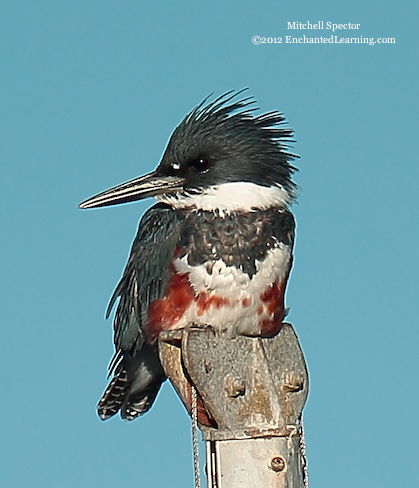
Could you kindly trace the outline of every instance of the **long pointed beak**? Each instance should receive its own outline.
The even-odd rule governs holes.
[[[153,172],[117,186],[103,192],[83,202],[79,206],[80,209],[94,208],[119,204],[139,200],[147,197],[151,197],[156,195],[170,193],[181,190],[185,181],[183,178],[172,176],[160,176]]]

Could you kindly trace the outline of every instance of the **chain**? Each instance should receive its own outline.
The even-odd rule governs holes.
[[[301,461],[301,465],[303,480],[303,487],[308,488],[309,484],[308,477],[306,450],[305,437],[303,421],[302,414],[299,419],[295,425],[287,425],[287,428],[291,431],[287,437],[287,446],[290,456],[293,456],[294,452],[293,437],[294,436],[299,434],[299,452]]]
[[[197,396],[197,391],[194,385],[192,385],[192,403],[191,407],[192,429],[192,438],[193,450],[194,470],[195,484],[195,488],[201,488],[200,471],[199,457],[198,434]]]
[[[301,415],[300,425],[301,424],[300,446],[300,448],[301,456],[302,460],[303,480],[304,488],[308,488],[309,484],[308,475],[307,463],[306,450],[305,435],[304,430],[303,419]]]

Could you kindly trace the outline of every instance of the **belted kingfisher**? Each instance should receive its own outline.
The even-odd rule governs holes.
[[[158,355],[157,342],[160,331],[185,328],[210,326],[231,336],[242,335],[269,337],[278,333],[285,315],[284,294],[293,259],[295,222],[289,207],[296,198],[297,185],[291,180],[296,168],[290,164],[296,157],[288,151],[293,131],[285,125],[284,115],[275,111],[255,117],[252,97],[238,98],[243,91],[230,91],[211,102],[206,99],[189,113],[172,134],[160,163],[155,171],[103,192],[81,203],[80,208],[84,209],[119,204],[152,197],[159,201],[142,216],[124,273],[110,301],[107,311],[107,318],[119,298],[114,321],[114,341],[116,351],[109,368],[113,377],[97,407],[101,420],[109,419],[119,411],[123,419],[132,420],[149,410],[165,377]]]

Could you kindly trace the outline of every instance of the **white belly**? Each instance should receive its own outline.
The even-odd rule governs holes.
[[[221,260],[215,261],[210,271],[205,265],[193,266],[189,265],[187,255],[173,262],[175,271],[179,274],[187,274],[191,287],[197,297],[205,296],[209,299],[205,307],[200,306],[199,300],[191,303],[185,312],[181,320],[175,324],[173,328],[183,328],[192,323],[199,326],[209,325],[218,330],[227,330],[231,336],[240,335],[260,335],[260,323],[264,320],[273,320],[273,313],[268,310],[267,302],[261,299],[265,291],[276,282],[281,283],[287,278],[291,262],[291,252],[288,246],[278,242],[276,247],[270,250],[262,262],[256,261],[256,273],[251,277],[240,269],[227,265]]]

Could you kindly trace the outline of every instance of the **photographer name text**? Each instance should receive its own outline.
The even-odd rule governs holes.
[[[333,33],[336,30],[346,29],[351,30],[355,30],[359,29],[361,24],[357,23],[353,23],[337,24],[330,22],[319,21],[315,23],[311,23],[307,21],[306,23],[298,22],[287,22],[287,29],[295,29],[302,30],[309,29],[328,30],[332,30]]]

